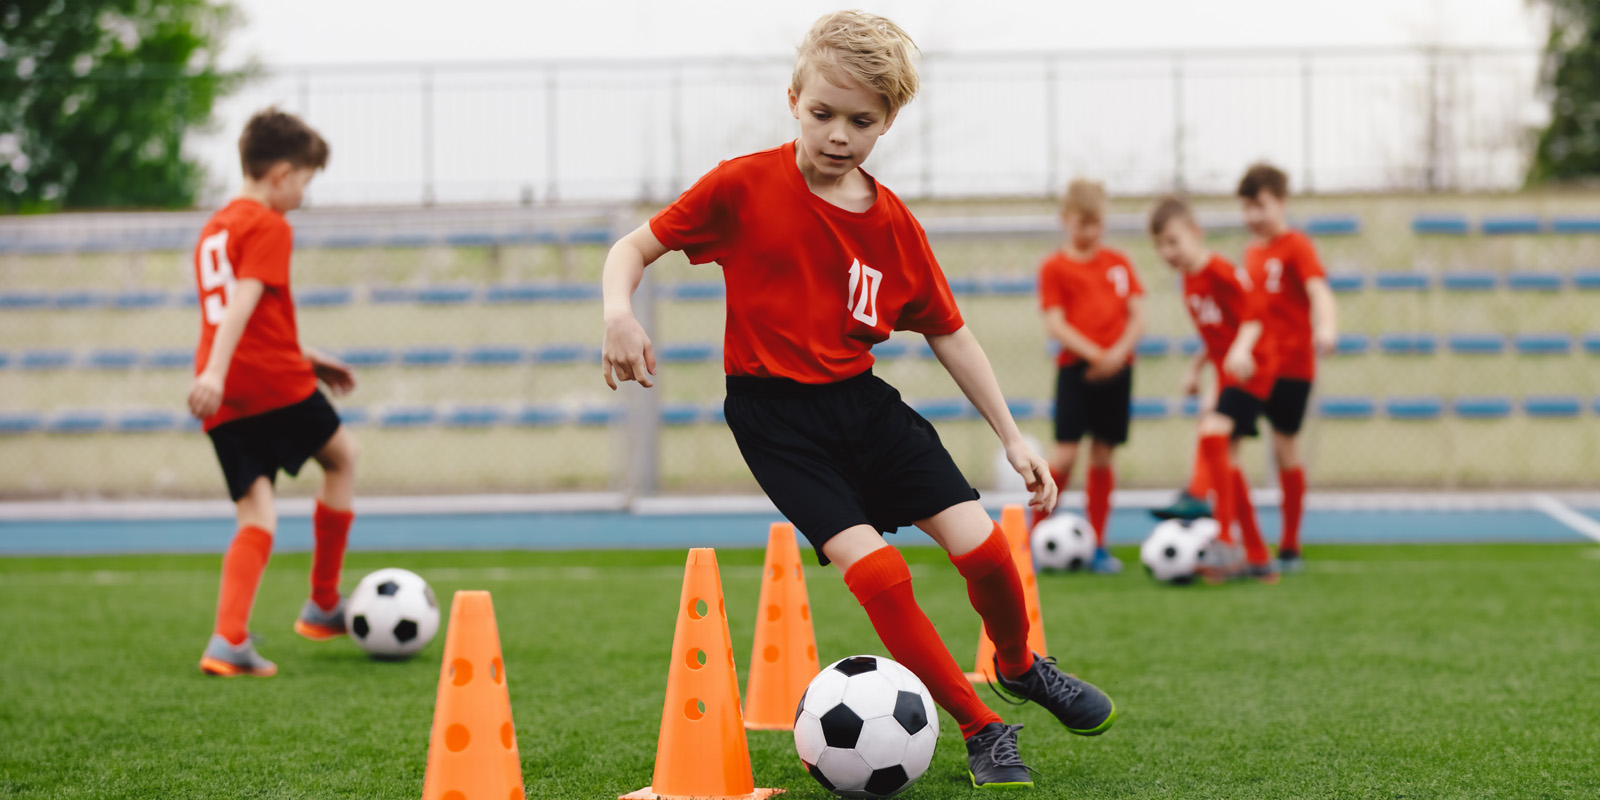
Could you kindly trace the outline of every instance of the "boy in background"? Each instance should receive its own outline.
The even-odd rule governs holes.
[[[214,631],[199,663],[203,673],[223,676],[276,674],[276,665],[257,654],[247,629],[256,591],[267,564],[275,533],[274,482],[280,469],[294,476],[307,459],[315,459],[324,471],[313,518],[315,547],[310,579],[311,594],[293,628],[302,635],[318,641],[346,634],[343,601],[337,588],[350,525],[357,446],[316,384],[322,380],[338,395],[355,388],[355,378],[346,364],[300,345],[289,278],[293,233],[283,214],[300,206],[305,188],[328,160],[329,148],[317,132],[292,115],[268,107],[251,118],[238,141],[244,177],[242,192],[205,224],[194,254],[202,325],[188,407],[210,437],[236,508],[237,532],[224,557]]]
[[[1128,438],[1132,393],[1132,365],[1136,345],[1144,330],[1143,287],[1127,255],[1103,245],[1102,239],[1108,204],[1103,184],[1080,179],[1070,183],[1060,212],[1066,237],[1062,247],[1042,261],[1039,274],[1039,295],[1046,331],[1059,346],[1055,395],[1055,448],[1050,460],[1051,475],[1059,490],[1065,491],[1078,456],[1079,443],[1086,433],[1091,437],[1085,508],[1098,545],[1088,569],[1099,574],[1118,574],[1123,566],[1105,547],[1111,494],[1114,487],[1113,454]]]

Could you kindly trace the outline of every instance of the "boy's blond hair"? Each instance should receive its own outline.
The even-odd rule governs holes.
[[[1085,218],[1104,219],[1108,208],[1108,197],[1103,183],[1084,179],[1075,179],[1069,183],[1061,208],[1061,215],[1077,214]]]
[[[891,114],[908,104],[918,91],[919,81],[915,61],[920,52],[906,32],[886,18],[858,11],[836,11],[823,16],[814,23],[799,46],[791,86],[796,95],[800,92],[807,67],[814,68],[820,76],[836,85],[843,85],[846,78],[852,79],[881,95]]]

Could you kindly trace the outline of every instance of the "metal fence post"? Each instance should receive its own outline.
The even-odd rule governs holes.
[[[431,206],[435,203],[434,157],[433,70],[426,66],[422,72],[421,98],[422,116],[422,134],[421,151],[423,185],[422,202],[423,206]]]
[[[559,200],[559,178],[558,174],[559,156],[558,139],[559,135],[557,86],[558,82],[558,67],[551,65],[548,70],[546,80],[546,161],[547,179],[546,202],[553,204]]]
[[[1425,188],[1431,192],[1440,190],[1440,171],[1441,143],[1439,89],[1439,73],[1440,63],[1438,47],[1430,47],[1424,51],[1428,60],[1428,79],[1427,88],[1428,96],[1426,105],[1427,121],[1425,152]]]
[[[1301,65],[1302,93],[1302,154],[1304,181],[1303,191],[1308,194],[1314,193],[1315,182],[1314,177],[1313,137],[1314,133],[1313,120],[1314,111],[1312,69],[1312,54],[1308,51],[1302,53]]]
[[[1174,189],[1180,192],[1184,191],[1186,187],[1183,140],[1184,136],[1183,71],[1184,73],[1182,54],[1174,54],[1172,69],[1173,122],[1173,163],[1174,175],[1173,179]]]
[[[1045,86],[1047,169],[1045,196],[1050,197],[1054,196],[1060,185],[1060,131],[1058,89],[1058,60],[1051,58],[1046,61]]]

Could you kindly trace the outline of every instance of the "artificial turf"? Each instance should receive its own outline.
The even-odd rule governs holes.
[[[1308,571],[1276,585],[1164,588],[1135,571],[1118,577],[1047,575],[1040,582],[1048,645],[1065,667],[1105,688],[1120,704],[1118,725],[1096,740],[1071,736],[1038,707],[1000,708],[1009,721],[1023,722],[1022,753],[1039,772],[1034,798],[1575,798],[1600,796],[1600,613],[1600,547],[1575,545],[1311,547]],[[306,554],[279,554],[261,587],[253,626],[281,671],[274,679],[205,679],[195,668],[210,629],[218,562],[215,555],[0,559],[0,798],[413,798],[420,795],[443,635],[409,663],[372,663],[347,641],[308,643],[288,629],[305,594]],[[683,551],[350,554],[346,585],[370,569],[403,565],[427,576],[445,603],[456,588],[491,589],[498,619],[528,797],[599,798],[637,789],[650,781],[684,558]],[[919,599],[961,663],[973,658],[979,626],[956,572],[935,549],[907,548]],[[822,660],[882,651],[865,617],[831,567],[806,572]],[[719,552],[736,660],[748,663],[762,557],[760,551]],[[754,732],[748,736],[757,785],[787,788],[796,799],[830,796],[802,770],[787,732]],[[954,721],[944,716],[934,764],[906,798],[974,797]]]

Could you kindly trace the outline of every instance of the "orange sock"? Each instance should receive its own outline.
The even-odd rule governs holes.
[[[1187,490],[1190,495],[1197,498],[1204,499],[1211,493],[1213,486],[1208,465],[1206,461],[1204,447],[1197,444],[1194,464],[1192,469],[1190,482]]]
[[[1001,718],[982,702],[914,597],[909,569],[896,547],[888,546],[872,552],[855,563],[844,575],[845,582],[868,615],[876,631],[893,658],[922,680],[935,702],[954,717],[965,737],[970,737],[991,722],[1000,722]]]
[[[1235,503],[1235,513],[1241,529],[1247,560],[1250,564],[1261,565],[1270,562],[1270,553],[1264,542],[1255,512],[1248,484],[1241,470],[1235,469],[1232,472]]]
[[[982,618],[985,630],[995,646],[1001,672],[1010,677],[1019,676],[1033,665],[1033,655],[1028,646],[1029,622],[1021,581],[1007,538],[996,522],[989,537],[976,549],[960,556],[951,556],[950,560],[967,581],[969,599]]]
[[[248,624],[258,585],[269,560],[274,535],[265,529],[254,526],[243,526],[237,533],[223,559],[215,632],[221,635],[231,644],[241,644],[248,638]]]
[[[346,549],[348,534],[354,517],[352,510],[339,510],[328,507],[318,501],[315,506],[313,525],[315,543],[310,578],[312,600],[325,611],[330,611],[339,600],[338,588],[343,557]]]
[[[1213,435],[1200,438],[1200,448],[1207,471],[1210,475],[1227,476],[1233,472],[1229,450],[1229,439],[1225,436]],[[1234,492],[1217,490],[1213,514],[1220,527],[1219,540],[1226,544],[1233,544],[1232,524],[1234,520]]]
[[[1298,554],[1300,549],[1299,536],[1303,513],[1303,505],[1306,488],[1305,469],[1298,467],[1293,469],[1280,471],[1280,483],[1282,490],[1282,533],[1279,546],[1280,552],[1290,552]]]
[[[1110,467],[1092,467],[1088,470],[1086,485],[1086,511],[1088,520],[1096,535],[1097,547],[1105,547],[1106,530],[1111,506],[1111,496],[1114,486],[1114,473]]]

